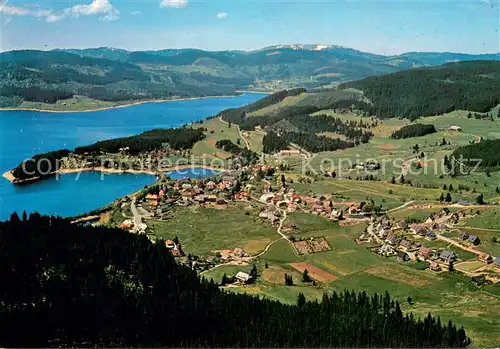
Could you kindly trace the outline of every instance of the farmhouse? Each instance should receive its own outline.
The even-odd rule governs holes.
[[[449,127],[448,130],[451,131],[460,132],[462,130],[460,126],[453,125]]]
[[[474,235],[469,235],[468,240],[468,241],[474,245],[478,245],[480,244],[480,240],[479,237],[478,237]]]
[[[441,269],[438,263],[434,261],[431,261],[429,264],[429,266],[430,270],[437,271],[441,270]]]
[[[176,246],[174,242],[171,240],[169,239],[165,241],[165,246],[170,249],[172,249]]]
[[[437,237],[435,233],[431,231],[428,231],[426,235],[426,239],[431,240],[435,240]]]
[[[392,245],[395,245],[396,243],[396,236],[392,233],[390,233],[387,238],[386,241],[388,243]]]
[[[402,251],[398,251],[397,254],[397,260],[400,261],[406,262],[407,261],[410,259],[408,254],[407,253]]]
[[[412,243],[408,240],[404,239],[400,241],[400,245],[401,247],[406,249],[407,250],[412,248]]]
[[[380,248],[379,253],[383,255],[387,255],[395,253],[394,252],[393,248],[389,245],[387,244],[385,244],[381,247]]]
[[[461,232],[460,234],[460,238],[463,240],[467,240],[469,239],[469,235],[465,232]]]
[[[432,250],[430,248],[426,247],[421,247],[418,252],[418,255],[423,258],[426,259],[430,258],[430,257],[432,254]]]
[[[493,264],[495,267],[500,269],[500,257],[496,257],[493,261]]]
[[[239,257],[240,258],[245,256],[246,255],[245,251],[241,248],[235,248],[232,252],[231,254],[235,257]]]
[[[442,261],[449,264],[450,263],[455,261],[456,260],[456,256],[454,252],[446,250],[445,250],[443,251],[442,251],[439,257]]]
[[[298,150],[293,150],[287,149],[289,150],[282,150],[278,153],[280,156],[284,156],[299,155],[300,153],[300,151]]]
[[[245,273],[246,272],[239,271],[235,276],[236,279],[239,283],[244,284],[248,283],[252,278],[249,274]]]

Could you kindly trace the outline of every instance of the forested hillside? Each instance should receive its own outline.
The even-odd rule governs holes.
[[[127,148],[127,152],[131,155],[134,155],[168,146],[169,148],[178,150],[191,149],[195,143],[203,139],[205,136],[202,129],[195,129],[187,127],[180,128],[158,129],[147,131],[137,135],[100,141],[90,145],[78,147],[74,149],[73,153],[80,154],[118,153],[121,148]],[[61,159],[69,154],[70,150],[59,150],[43,154],[38,154],[20,164],[12,170],[13,176],[18,180],[26,180],[46,176],[59,169],[59,164]],[[38,161],[42,159],[48,159],[43,161]]]
[[[467,166],[474,167],[478,164],[480,169],[489,170],[500,170],[500,142],[499,138],[494,140],[481,140],[481,142],[468,145],[457,149],[453,152],[451,157],[459,161],[453,165],[459,167],[461,163]]]
[[[468,62],[453,63],[438,67],[423,68],[410,70],[387,75],[368,78],[358,81],[341,84],[339,88],[354,88],[362,91],[367,98],[371,101],[372,105],[367,107],[370,114],[382,118],[397,117],[415,119],[421,116],[437,115],[460,109],[479,112],[487,112],[493,107],[500,103],[500,61],[472,61]]]
[[[418,137],[437,132],[435,126],[433,125],[416,123],[416,124],[407,125],[396,131],[392,133],[391,138],[398,139],[403,139],[413,137]]]
[[[427,54],[412,53],[387,57],[336,46],[310,45],[271,46],[258,51],[222,51],[216,52],[193,49],[171,49],[156,51],[131,52],[119,49],[107,48],[74,49],[47,51],[26,50],[0,53],[0,106],[16,106],[25,101],[52,103],[76,95],[107,101],[121,101],[200,96],[231,94],[240,89],[252,89],[275,90],[298,87],[315,88],[377,75],[381,75],[417,67],[440,64],[455,60],[488,59],[500,59],[499,55]]]
[[[163,242],[152,244],[146,236],[133,234],[117,229],[70,224],[68,220],[35,214],[20,218],[14,213],[9,221],[0,223],[0,242],[2,253],[0,295],[0,344],[4,347],[267,347],[465,347],[470,343],[463,328],[457,329],[451,321],[444,325],[430,314],[422,320],[403,314],[397,301],[390,298],[389,294],[381,295],[348,292],[325,295],[321,303],[307,301],[301,294],[295,306],[242,294],[233,294],[220,290],[214,282],[199,279],[195,271],[176,263]]]

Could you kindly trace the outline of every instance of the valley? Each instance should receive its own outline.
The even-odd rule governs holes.
[[[104,163],[109,170],[149,171],[157,176],[155,181],[134,193],[118,198],[104,208],[73,218],[96,227],[121,228],[165,246],[180,265],[186,266],[230,294],[247,294],[294,305],[301,294],[309,301],[322,300],[324,293],[348,290],[377,294],[389,291],[404,312],[423,319],[430,312],[444,323],[450,320],[466,329],[474,347],[494,346],[500,339],[499,327],[500,268],[499,163],[495,161],[500,133],[499,100],[495,94],[482,95],[474,110],[455,109],[445,112],[432,104],[422,117],[414,117],[419,101],[406,104],[409,119],[389,114],[377,115],[389,101],[376,102],[367,97],[360,81],[349,87],[322,91],[299,89],[286,90],[214,114],[205,119],[194,119],[179,128],[163,128],[82,145],[50,154],[60,167],[58,171],[77,171],[83,168],[95,170]],[[473,154],[485,161],[475,167],[459,154]],[[10,172],[19,183],[25,180],[19,167]],[[453,70],[463,79],[470,63]],[[499,64],[491,63],[491,74],[497,74]],[[183,170],[201,169],[199,177]],[[391,84],[392,75],[388,75],[385,83]]]

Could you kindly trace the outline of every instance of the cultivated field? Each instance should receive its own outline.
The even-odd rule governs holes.
[[[307,270],[309,275],[315,280],[320,281],[331,281],[336,279],[337,277],[311,264],[306,262],[299,262],[297,263],[291,263],[290,265],[301,273]]]

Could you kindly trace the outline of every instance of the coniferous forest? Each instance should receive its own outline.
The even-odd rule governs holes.
[[[133,136],[100,141],[88,146],[76,147],[73,152],[76,154],[93,153],[100,154],[101,152],[110,153],[117,153],[122,148],[128,148],[128,153],[132,155],[160,148],[167,145],[173,149],[191,149],[196,142],[205,138],[203,129],[195,129],[187,127],[180,128],[156,129],[144,132],[138,135]],[[58,170],[59,160],[69,155],[70,150],[60,150],[42,154],[38,154],[34,156],[30,160],[18,165],[12,172],[16,179],[23,180],[45,176],[54,171]],[[48,161],[38,161],[41,159],[48,159]]]
[[[382,118],[396,117],[414,119],[423,116],[437,115],[460,109],[479,112],[487,112],[500,102],[498,91],[500,87],[500,62],[494,61],[471,61],[445,64],[441,66],[415,69],[379,76],[370,77],[362,80],[340,84],[339,89],[351,88],[360,89],[373,104],[369,114]]]
[[[418,137],[437,132],[434,125],[424,124],[414,123],[416,124],[412,124],[404,126],[398,130],[392,133],[391,138],[398,139],[404,139],[412,137]]]
[[[238,157],[244,161],[244,164],[255,163],[258,159],[258,154],[253,151],[246,148],[241,147],[235,144],[229,139],[222,140],[218,140],[215,145],[219,149],[226,151]]]
[[[119,229],[75,225],[64,219],[24,213],[21,218],[14,213],[9,221],[0,223],[0,243],[2,247],[2,260],[0,264],[0,275],[4,281],[0,286],[0,344],[5,347],[135,346],[164,347],[466,347],[470,342],[463,328],[458,329],[451,322],[444,324],[430,315],[421,320],[402,313],[397,301],[390,298],[389,294],[381,295],[347,292],[324,295],[321,302],[310,302],[300,295],[295,306],[242,294],[232,294],[221,290],[213,282],[198,278],[197,273],[186,266],[178,265],[163,243],[152,244],[146,236],[134,235]]]
[[[263,137],[263,153],[274,153],[289,148],[289,143],[294,143],[307,150],[313,152],[332,151],[354,147],[357,144],[353,141],[345,141],[337,138],[333,138],[322,136],[318,136],[313,133],[295,132],[287,132],[279,135],[271,130]]]
[[[494,140],[481,140],[481,142],[468,145],[457,149],[452,153],[451,157],[456,159],[465,165],[473,167],[478,164],[481,169],[496,170],[500,169],[500,139]]]

